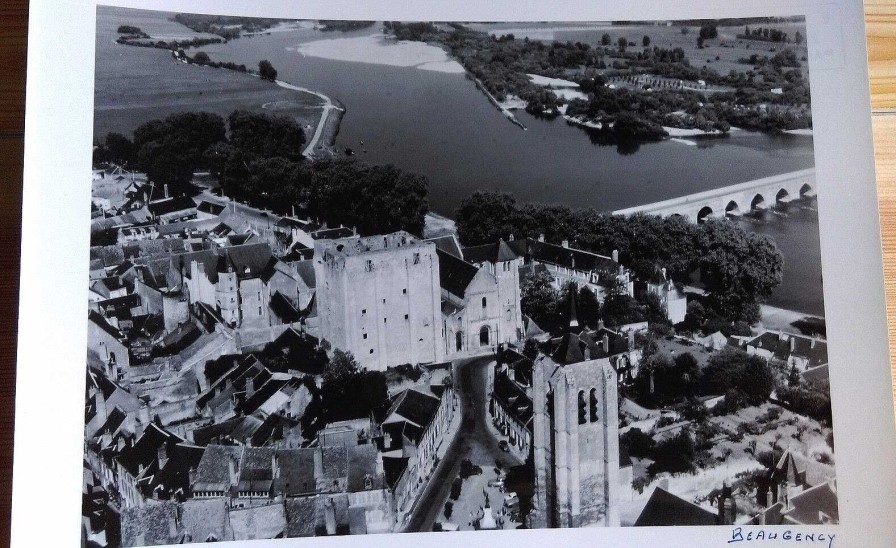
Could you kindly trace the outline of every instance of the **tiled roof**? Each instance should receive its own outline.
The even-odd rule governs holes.
[[[204,200],[202,200],[197,207],[198,211],[214,215],[218,215],[224,210],[226,206],[219,204],[212,203]]]
[[[515,260],[520,256],[501,238],[497,243],[487,244],[478,246],[464,247],[462,257],[467,261],[473,263],[479,263],[488,262],[493,264]]]
[[[196,203],[192,198],[185,196],[181,196],[179,197],[171,198],[150,203],[147,207],[151,214],[155,216],[159,216],[179,211],[187,210],[192,208],[196,208]]]
[[[533,415],[533,405],[531,400],[526,394],[525,390],[508,377],[505,372],[500,372],[495,375],[494,384],[494,397],[500,401],[507,412],[514,417],[517,422],[528,428]]]
[[[126,547],[139,546],[173,544],[180,539],[181,533],[177,527],[172,527],[177,521],[178,508],[175,502],[160,502],[143,506],[127,508],[122,511],[121,520],[122,545]]]
[[[195,499],[184,502],[181,506],[181,518],[184,530],[186,542],[203,542],[232,540],[227,535],[227,528],[228,516],[226,499],[222,498],[215,499]]]
[[[315,497],[295,497],[286,499],[285,505],[287,524],[286,536],[290,538],[315,536]]]
[[[277,538],[285,533],[286,527],[286,518],[283,503],[274,503],[265,506],[237,509],[231,509],[229,517],[235,540],[271,539]]]
[[[794,495],[790,499],[791,508],[783,513],[786,517],[797,523],[808,525],[812,524],[835,523],[839,522],[838,498],[836,493],[829,482],[825,482]]]
[[[587,272],[594,271],[613,272],[617,271],[619,266],[612,258],[585,251],[539,241],[531,238],[523,240],[517,240],[507,243],[517,256],[528,256],[535,261],[552,264],[568,268]]]
[[[395,397],[389,415],[386,422],[396,422],[402,419],[409,421],[418,427],[424,429],[431,423],[437,412],[441,401],[433,395],[429,394],[425,394],[415,389],[411,388],[405,390]]]
[[[717,525],[716,515],[709,511],[697,505],[683,499],[659,487],[656,487],[649,500],[636,521],[634,526],[665,526],[688,525]]]
[[[211,488],[208,490],[226,490],[230,485],[230,460],[234,459],[237,468],[241,453],[241,448],[234,446],[208,445],[205,450],[196,471],[193,490],[200,490],[204,486],[217,486],[217,488]]]
[[[461,259],[437,249],[439,264],[440,281],[441,287],[450,293],[458,297],[463,298],[467,287],[479,271],[476,266]]]
[[[433,242],[436,246],[436,248],[444,252],[459,258],[463,258],[463,253],[458,242],[456,237],[452,235],[440,236],[442,237],[431,238],[427,240]]]
[[[281,474],[275,481],[274,489],[278,493],[287,496],[301,495],[316,492],[315,468],[314,463],[316,448],[300,448],[296,449],[283,449],[276,452]]]

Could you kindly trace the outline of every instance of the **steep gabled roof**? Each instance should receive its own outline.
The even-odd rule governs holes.
[[[665,526],[688,525],[717,525],[716,515],[709,511],[695,504],[685,500],[657,486],[636,521],[634,526]]]
[[[467,288],[479,270],[476,266],[450,254],[437,249],[437,254],[439,261],[440,282],[441,287],[450,293],[460,298],[464,297]]]
[[[502,238],[496,243],[463,248],[463,258],[472,263],[479,263],[488,262],[494,264],[516,260],[519,256]]]

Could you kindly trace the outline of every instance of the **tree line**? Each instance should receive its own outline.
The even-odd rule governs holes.
[[[520,204],[509,194],[479,191],[464,199],[455,216],[459,237],[464,245],[478,245],[510,237],[538,237],[541,233],[550,241],[569,240],[571,246],[609,256],[614,249],[619,251],[620,262],[628,267],[641,280],[648,280],[659,267],[664,267],[673,279],[684,281],[698,274],[708,293],[703,305],[730,322],[741,320],[754,323],[759,317],[759,304],[769,297],[772,291],[781,281],[783,273],[783,257],[772,239],[766,236],[748,232],[725,220],[710,220],[696,225],[679,216],[661,217],[639,214],[626,217],[602,213],[592,209],[575,209],[560,205]]]
[[[132,140],[119,133],[109,133],[94,151],[94,163],[112,162],[137,168],[145,173],[150,181],[169,185],[170,193],[179,194],[194,192],[190,184],[194,171],[207,170],[217,178],[225,195],[252,205],[283,213],[295,209],[302,214],[330,224],[356,227],[363,234],[378,234],[404,230],[417,234],[422,233],[428,206],[428,184],[424,176],[404,172],[391,165],[368,165],[348,159],[308,162],[301,156],[305,138],[302,128],[290,118],[238,110],[230,114],[226,121],[219,115],[201,112],[180,113],[143,123],[134,130]]]

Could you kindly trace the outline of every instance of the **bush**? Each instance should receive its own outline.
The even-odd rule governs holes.
[[[620,436],[620,442],[628,451],[629,455],[639,458],[648,458],[656,445],[655,440],[649,435],[637,428],[633,428]]]
[[[462,488],[463,482],[460,478],[456,478],[452,483],[450,494],[450,499],[457,501],[456,500],[460,497]]]
[[[656,446],[653,457],[655,462],[649,466],[648,473],[654,476],[661,472],[669,472],[673,473],[690,472],[694,470],[694,462],[696,455],[696,448],[689,429],[683,428],[678,434],[661,441]]]
[[[444,514],[446,519],[450,519],[451,516],[453,511],[453,502],[449,500],[450,501],[446,501],[444,508]]]
[[[460,478],[464,480],[474,475],[482,474],[482,469],[478,466],[473,464],[469,459],[464,459],[461,464],[460,473]]]

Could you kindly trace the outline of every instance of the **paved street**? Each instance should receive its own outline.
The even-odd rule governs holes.
[[[484,472],[491,472],[497,459],[505,469],[521,463],[512,456],[500,450],[497,440],[486,425],[489,420],[486,393],[487,370],[494,365],[494,357],[488,356],[462,362],[457,366],[455,379],[461,404],[462,421],[460,430],[435,471],[412,513],[405,531],[410,532],[431,531],[433,525],[439,518],[449,495],[452,481],[458,477],[462,460],[468,457],[473,463],[482,467]],[[457,521],[468,519],[458,513]],[[493,505],[499,504],[497,500],[493,500]]]

